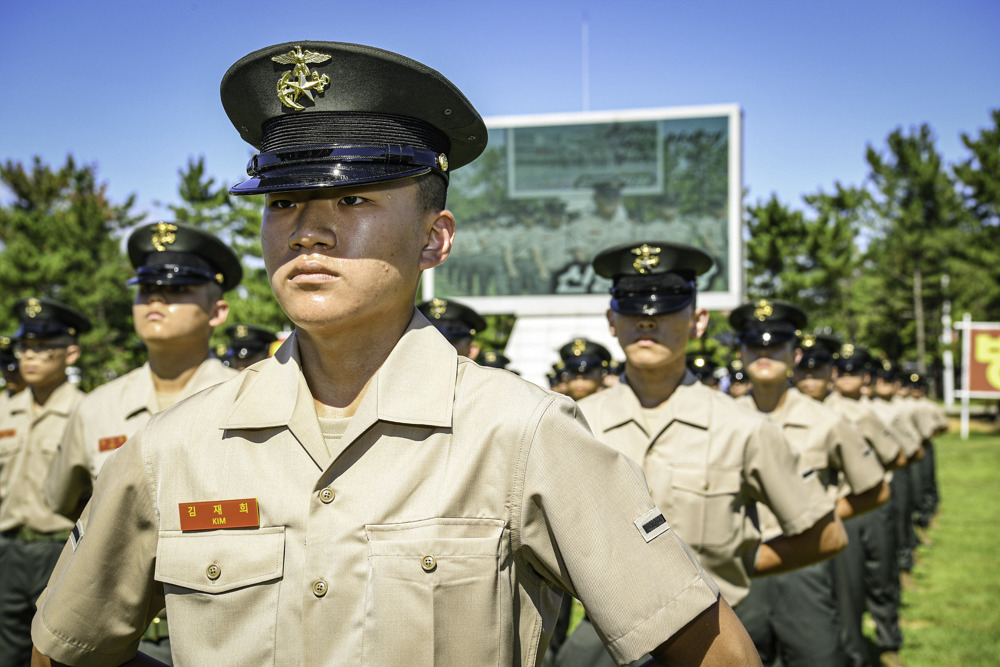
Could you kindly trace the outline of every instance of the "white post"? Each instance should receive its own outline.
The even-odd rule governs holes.
[[[963,328],[962,343],[962,399],[961,422],[961,440],[967,440],[969,432],[969,395],[970,391],[969,384],[969,362],[971,358],[970,347],[971,313],[965,313],[963,317],[962,328]]]
[[[941,342],[943,346],[942,360],[943,364],[943,372],[942,381],[945,406],[950,409],[954,404],[955,397],[954,376],[954,361],[951,347],[953,339],[953,333],[951,315],[951,303],[947,296],[947,290],[949,283],[948,273],[941,276],[942,291],[945,296],[942,306],[942,329]]]

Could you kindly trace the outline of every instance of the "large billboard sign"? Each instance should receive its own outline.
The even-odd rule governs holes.
[[[458,220],[452,257],[424,281],[424,295],[460,299],[483,313],[514,313],[521,315],[602,313],[607,307],[609,281],[595,275],[589,263],[604,248],[635,241],[662,240],[686,243],[703,249],[715,259],[715,267],[701,279],[699,304],[714,309],[732,308],[742,301],[742,241],[740,230],[742,175],[741,111],[737,105],[489,118],[489,144],[482,157],[452,175],[448,204]]]

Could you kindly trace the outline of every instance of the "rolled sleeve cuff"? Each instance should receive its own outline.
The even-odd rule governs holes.
[[[700,575],[694,575],[681,593],[651,616],[620,637],[609,641],[606,648],[614,660],[621,666],[639,659],[667,641],[698,616],[718,601],[720,596],[719,590],[708,574],[704,572]]]
[[[105,667],[109,665],[120,665],[130,660],[136,655],[138,648],[138,641],[127,650],[114,653],[102,652],[96,647],[83,645],[67,637],[62,637],[56,634],[46,626],[42,609],[40,604],[39,608],[32,621],[31,628],[31,635],[34,646],[44,655],[59,662],[78,667]]]

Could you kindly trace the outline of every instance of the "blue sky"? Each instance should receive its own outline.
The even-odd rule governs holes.
[[[589,27],[589,107],[593,111],[736,103],[744,110],[744,182],[751,203],[776,193],[781,200],[801,208],[801,195],[843,184],[859,184],[867,173],[863,155],[867,143],[881,149],[890,130],[928,123],[937,134],[939,149],[950,162],[966,156],[958,135],[987,126],[990,108],[1000,107],[1000,4],[992,0],[842,0],[837,2],[769,0],[552,1],[320,2],[263,3],[198,0],[184,2],[0,0],[0,81],[0,160],[30,161],[34,155],[57,167],[71,152],[78,162],[96,164],[114,202],[136,193],[140,209],[157,215],[156,202],[177,202],[178,172],[190,158],[204,155],[209,173],[227,185],[240,180],[251,151],[228,122],[219,101],[219,81],[228,67],[246,53],[271,44],[302,39],[360,42],[396,51],[435,67],[459,86],[485,117],[583,110],[581,26],[585,16]]]

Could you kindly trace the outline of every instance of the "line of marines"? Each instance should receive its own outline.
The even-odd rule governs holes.
[[[866,350],[806,332],[807,315],[793,304],[761,299],[731,311],[742,363],[729,387],[746,378],[750,387],[738,400],[698,380],[708,362],[687,364],[687,343],[704,335],[710,315],[697,302],[697,278],[714,268],[709,254],[670,240],[637,239],[598,252],[592,270],[611,284],[607,324],[626,356],[615,372],[609,350],[583,338],[566,343],[552,393],[501,370],[510,360],[475,344],[486,320],[463,304],[438,298],[411,308],[419,271],[388,299],[401,326],[390,351],[350,405],[334,403],[310,365],[328,328],[322,308],[299,308],[333,283],[304,261],[274,293],[297,329],[275,353],[272,334],[237,324],[227,353],[211,355],[208,339],[229,315],[224,295],[241,281],[240,260],[220,239],[178,222],[142,225],[129,238],[135,331],[148,350],[147,364],[84,395],[67,380],[66,369],[82,357],[78,337],[90,329],[88,317],[65,304],[39,296],[20,300],[11,348],[25,388],[0,401],[0,664],[157,664],[152,662],[258,664],[643,664],[869,664],[860,626],[865,608],[876,622],[882,664],[899,664],[899,578],[913,566],[914,518],[924,527],[934,514],[932,438],[946,427],[919,388],[901,392],[898,368],[876,366]],[[260,150],[234,194],[268,194],[262,231],[295,220],[274,255],[330,252],[333,222],[359,206],[426,206],[424,196],[485,148],[485,128],[469,102],[440,74],[397,54],[349,43],[305,42],[271,46],[236,62],[223,81],[223,102],[240,135]],[[446,260],[455,224],[441,204],[421,213],[424,238],[381,236],[397,254],[417,248],[420,271]],[[200,507],[223,514],[223,502],[258,512],[237,530],[208,530],[191,522]],[[335,53],[336,77],[308,70],[330,60]],[[207,637],[210,622],[228,631]]]

